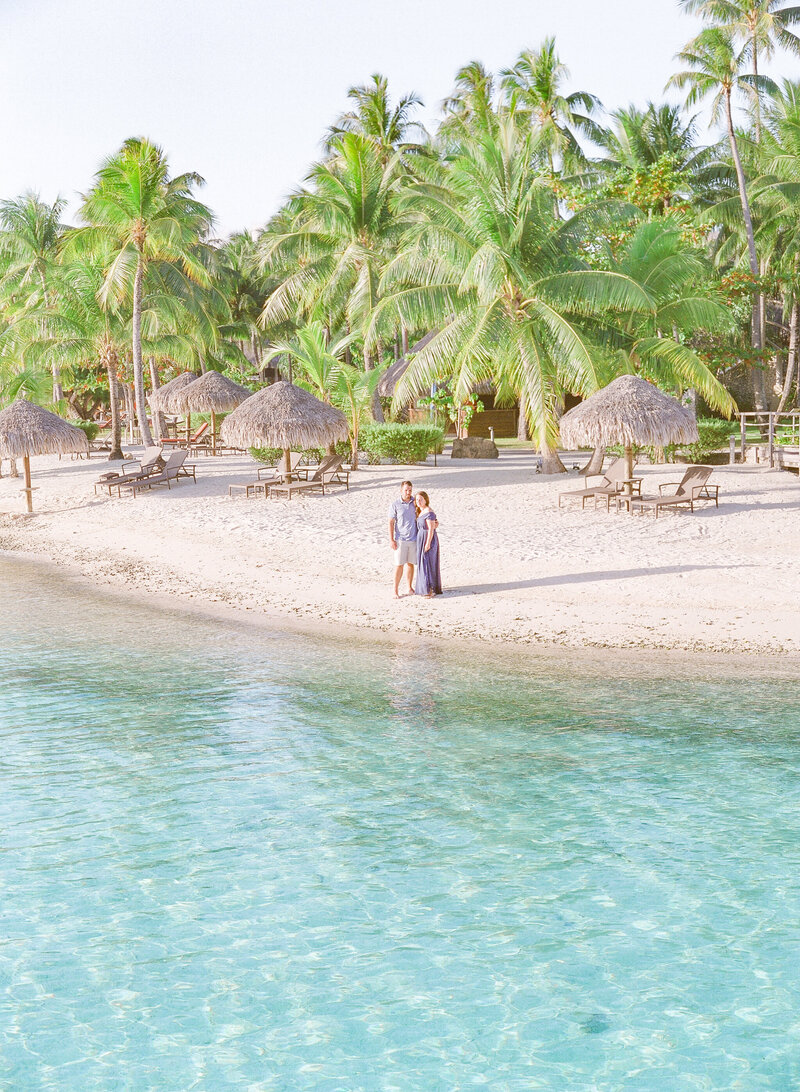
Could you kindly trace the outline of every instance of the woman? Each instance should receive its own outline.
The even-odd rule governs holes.
[[[436,516],[430,507],[428,495],[424,492],[418,492],[415,498],[417,510],[417,577],[415,587],[415,593],[429,598],[442,592],[440,566],[439,544],[437,531],[438,523]]]

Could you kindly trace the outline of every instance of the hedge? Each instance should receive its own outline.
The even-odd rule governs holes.
[[[397,423],[379,424],[375,423],[362,430],[359,436],[359,445],[371,460],[387,459],[404,464],[424,462],[431,451],[440,451],[444,438],[443,429],[427,425],[413,425]]]
[[[712,453],[727,446],[730,435],[734,434],[736,430],[735,425],[728,421],[714,418],[700,418],[697,422],[699,441],[689,445],[685,445],[680,449],[685,451],[690,461],[694,463],[702,463]]]

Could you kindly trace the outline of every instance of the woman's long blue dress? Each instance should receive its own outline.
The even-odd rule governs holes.
[[[430,594],[442,594],[438,532],[434,530],[430,548],[426,553],[424,548],[427,538],[427,520],[436,520],[436,514],[430,509],[417,518],[417,575],[415,585],[416,594],[426,596]]]

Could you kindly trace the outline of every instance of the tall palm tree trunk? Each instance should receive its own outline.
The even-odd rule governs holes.
[[[116,355],[113,351],[106,353],[105,361],[109,390],[111,421],[111,450],[109,454],[109,461],[120,460],[124,457],[121,448],[121,421],[117,375],[117,362]]]
[[[731,92],[728,88],[725,93],[726,118],[728,137],[736,173],[740,199],[745,226],[751,275],[758,282],[760,276],[751,211],[747,194],[746,183],[733,124],[731,101]],[[764,346],[760,299],[757,295],[753,301],[751,320],[751,342],[754,349],[760,353]],[[767,407],[763,370],[760,365],[752,368],[752,378],[754,401],[757,410],[764,412]]]
[[[134,382],[134,393],[136,412],[142,443],[146,446],[152,446],[153,442],[147,417],[145,395],[141,335],[142,290],[144,268],[142,256],[140,252],[134,279],[132,343]]]
[[[158,409],[152,410],[152,421],[154,429],[156,441],[159,442],[166,434],[166,422],[163,413]],[[149,358],[149,370],[151,382],[151,388],[154,396],[160,387],[160,383],[155,358],[152,354]]]

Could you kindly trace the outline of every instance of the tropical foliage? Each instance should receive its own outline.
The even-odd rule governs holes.
[[[261,230],[215,240],[213,212],[198,197],[203,180],[194,172],[173,175],[163,149],[142,138],[129,139],[101,165],[81,202],[75,226],[64,223],[64,201],[48,204],[32,193],[0,201],[0,403],[23,391],[76,417],[108,411],[116,454],[125,422],[149,440],[148,393],[181,371],[217,369],[253,386],[281,374],[346,411],[354,459],[376,420],[405,418],[414,406],[448,405],[459,426],[488,391],[498,405],[518,405],[525,429],[554,469],[559,417],[569,399],[584,396],[629,371],[716,414],[796,405],[800,344],[800,84],[772,79],[764,69],[787,51],[800,54],[800,9],[778,0],[680,0],[680,6],[702,17],[702,30],[679,54],[669,84],[684,100],[633,104],[606,112],[591,91],[575,89],[552,37],[528,49],[497,73],[472,60],[459,70],[436,127],[422,128],[417,94],[395,98],[381,73],[347,91],[348,106],[323,134],[323,156]],[[707,108],[719,130],[702,143],[694,111]],[[389,399],[378,397],[384,370],[402,358]]]

